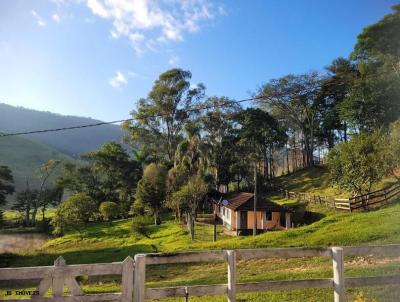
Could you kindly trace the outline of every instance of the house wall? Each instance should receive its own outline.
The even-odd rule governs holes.
[[[271,221],[267,221],[265,211],[258,211],[256,212],[257,224],[257,229],[270,229],[281,228],[280,223],[280,217],[281,213],[279,212],[272,212],[272,219]],[[249,210],[248,215],[248,221],[247,225],[248,229],[252,229],[253,228],[254,218],[254,212]]]
[[[234,214],[235,212],[223,206],[220,206],[214,205],[214,211],[218,217],[222,220],[224,226],[229,230],[234,230],[235,228],[235,218],[236,216]]]
[[[240,217],[240,211],[234,211],[227,208],[223,206],[214,205],[214,210],[218,217],[222,220],[223,224],[228,230],[232,230],[234,231],[240,228],[240,218],[238,220],[238,216]],[[272,220],[268,221],[266,220],[266,216],[265,211],[256,211],[257,223],[257,229],[282,229],[286,227],[281,225],[280,224],[280,219],[281,215],[285,215],[285,213],[276,212],[272,212]],[[247,228],[252,230],[253,226],[254,216],[254,211],[247,211]],[[225,208],[225,214],[223,213]]]
[[[235,211],[231,211],[231,230],[237,230],[237,212]]]

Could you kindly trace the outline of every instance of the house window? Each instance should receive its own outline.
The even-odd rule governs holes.
[[[225,216],[225,207],[223,207],[223,216]]]
[[[266,212],[265,216],[266,218],[265,217],[266,221],[272,221],[272,212]]]

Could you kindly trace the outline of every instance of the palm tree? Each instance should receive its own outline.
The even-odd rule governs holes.
[[[200,135],[200,127],[197,123],[193,122],[189,122],[185,124],[184,129],[185,137],[183,141],[178,145],[175,156],[175,161],[174,166],[183,168],[189,172],[189,175],[204,174],[205,171],[208,165],[208,146],[202,139]]]

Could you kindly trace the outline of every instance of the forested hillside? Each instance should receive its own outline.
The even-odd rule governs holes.
[[[26,188],[26,182],[28,181],[31,188],[36,188],[39,183],[39,179],[38,174],[40,166],[50,159],[67,160],[71,160],[71,157],[43,144],[31,141],[31,140],[19,137],[7,137],[1,138],[0,145],[0,167],[2,164],[11,168],[14,179],[15,185],[15,191],[18,192]],[[14,196],[10,196],[7,200],[11,201],[6,205],[10,206],[14,199]]]
[[[104,143],[108,141],[115,141],[119,142],[121,139],[121,132],[119,126],[113,125],[104,125],[104,126],[74,130],[65,131],[61,136],[59,133],[40,133],[28,136],[30,140],[51,146],[59,151],[75,157],[82,153],[94,150],[98,148]],[[9,133],[14,132],[19,132],[75,126],[90,124],[101,122],[91,118],[72,116],[65,116],[48,112],[39,111],[18,107],[11,106],[0,102],[0,131]],[[7,139],[2,139],[2,143]]]

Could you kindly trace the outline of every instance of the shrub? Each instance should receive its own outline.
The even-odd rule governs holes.
[[[384,133],[379,131],[372,133],[356,134],[350,141],[340,143],[331,150],[328,155],[328,164],[333,184],[346,190],[356,195],[360,195],[371,191],[373,185],[383,178],[382,177],[388,174],[390,166],[390,153],[388,139]]]
[[[149,226],[153,223],[152,221],[152,217],[148,216],[137,216],[132,219],[132,231],[141,235],[148,237],[147,233],[148,229]]]
[[[89,196],[84,193],[79,193],[69,198],[59,205],[55,214],[53,218],[52,223],[54,227],[54,234],[58,235],[62,235],[65,229],[65,228],[69,227],[79,232],[82,238],[82,231],[85,226],[88,222],[94,218],[97,213],[97,206],[95,201]]]
[[[114,202],[102,202],[99,207],[99,211],[103,219],[110,222],[111,223],[113,219],[117,218],[119,216],[120,212],[119,205]]]
[[[154,223],[157,225],[161,223],[160,212],[163,206],[166,196],[166,184],[167,170],[163,165],[157,164],[152,163],[146,167],[143,173],[142,179],[138,182],[136,190],[135,198],[135,202],[134,208],[138,208],[141,207],[148,210],[154,217]]]

